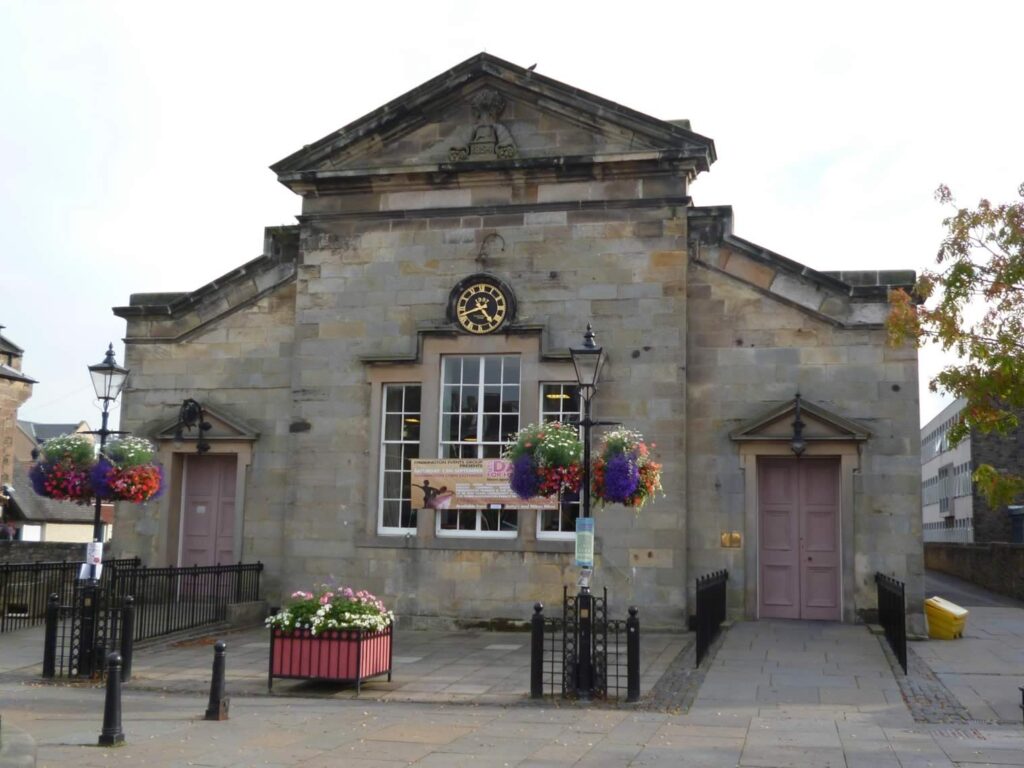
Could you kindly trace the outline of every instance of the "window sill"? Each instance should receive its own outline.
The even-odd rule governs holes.
[[[355,545],[361,548],[375,548],[450,551],[479,551],[528,552],[573,555],[575,550],[575,540],[562,540],[550,539],[528,540],[516,538],[492,538],[476,536],[446,536],[424,540],[414,534],[398,535],[365,534],[356,537]],[[595,539],[595,553],[601,553],[600,539]]]

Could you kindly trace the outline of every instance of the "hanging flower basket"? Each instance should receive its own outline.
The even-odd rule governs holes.
[[[71,501],[82,504],[88,503],[93,496],[90,471],[94,463],[94,449],[92,441],[86,435],[72,434],[49,439],[42,445],[38,459],[29,471],[29,476],[36,494],[60,501]]]
[[[28,473],[36,494],[49,498],[85,504],[96,498],[137,503],[143,503],[159,495],[163,488],[163,474],[161,466],[153,462],[156,449],[148,440],[132,437],[115,440],[108,444],[99,460],[95,459],[93,442],[86,435],[72,434],[53,438],[44,442],[40,449],[40,456]]]
[[[596,499],[604,503],[616,503],[639,510],[654,495],[662,492],[661,477],[661,465],[653,460],[641,434],[630,430],[621,429],[607,433],[603,439],[598,458],[594,460],[592,470],[592,491]]]
[[[552,496],[564,492],[575,492],[579,490],[582,478],[581,456],[583,447],[576,426],[557,422],[533,424],[520,430],[506,448],[504,456],[512,461],[511,488],[518,497],[528,499],[540,496]]]
[[[128,437],[111,441],[91,471],[91,480],[95,494],[102,499],[135,503],[144,503],[158,496],[163,488],[163,469],[153,461],[157,449],[150,441],[136,437]]]

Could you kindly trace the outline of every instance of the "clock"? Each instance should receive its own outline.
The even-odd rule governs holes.
[[[498,330],[509,316],[511,301],[505,290],[494,281],[479,279],[467,282],[454,298],[453,312],[455,320],[462,329],[473,334],[487,334]]]

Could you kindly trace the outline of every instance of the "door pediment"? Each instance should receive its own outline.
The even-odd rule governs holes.
[[[208,441],[232,441],[255,442],[259,437],[259,432],[250,425],[238,418],[225,413],[220,407],[203,404],[203,410],[205,420],[211,427],[205,433],[204,438]],[[156,432],[155,439],[160,442],[171,441],[175,442],[184,441],[195,441],[198,436],[198,431],[195,427],[191,430],[185,429],[179,433],[179,422],[177,418],[163,424]]]
[[[803,423],[803,438],[807,441],[822,441],[863,442],[871,437],[871,432],[861,423],[841,416],[799,396],[780,404],[746,422],[730,434],[731,439],[738,442],[791,440],[793,436],[798,400],[800,411],[800,419]]]

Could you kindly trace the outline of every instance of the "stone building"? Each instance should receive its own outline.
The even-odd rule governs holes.
[[[15,475],[15,451],[17,439],[20,435],[17,419],[17,412],[21,405],[30,398],[35,381],[22,373],[22,364],[23,350],[0,333],[0,483],[7,485],[14,485]],[[0,331],[5,327],[0,324]]]
[[[114,312],[127,321],[123,428],[158,440],[170,491],[155,504],[119,508],[117,549],[159,564],[261,559],[266,564],[272,598],[331,576],[378,592],[419,622],[527,617],[533,601],[555,602],[576,579],[573,551],[574,504],[555,511],[411,509],[408,459],[497,455],[509,433],[528,423],[579,412],[569,351],[591,321],[609,358],[594,401],[595,417],[642,431],[663,465],[665,495],[638,514],[617,506],[596,509],[596,586],[607,586],[616,612],[636,603],[649,626],[679,626],[691,608],[694,577],[727,567],[733,615],[856,620],[874,608],[877,569],[907,580],[910,607],[920,605],[922,578],[916,349],[888,349],[883,328],[889,286],[913,284],[913,272],[818,272],[733,235],[731,208],[695,206],[688,186],[716,160],[714,143],[683,120],[662,121],[482,53],[272,166],[279,180],[302,199],[298,225],[267,229],[264,254],[189,294],[137,294]],[[176,435],[178,407],[192,397],[206,408],[208,453],[196,454],[196,432]],[[458,299],[475,291],[502,298],[504,317],[464,310]],[[805,447],[799,457],[792,448],[797,420]]]

